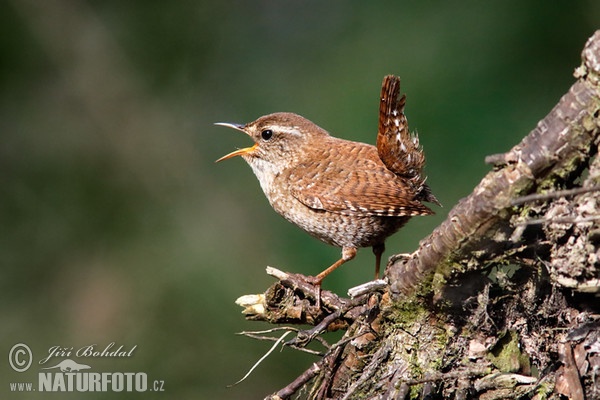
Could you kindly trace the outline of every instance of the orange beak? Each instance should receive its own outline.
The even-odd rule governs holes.
[[[222,157],[214,162],[219,162],[233,157],[251,153],[255,150],[258,144],[254,144],[253,146],[246,148],[239,149],[228,154]],[[223,126],[232,128],[240,131],[246,133],[243,128],[245,126],[231,123],[215,123],[215,125]]]

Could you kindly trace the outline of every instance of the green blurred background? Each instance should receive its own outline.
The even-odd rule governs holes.
[[[245,321],[234,301],[240,295],[261,292],[274,281],[263,272],[266,265],[313,275],[338,258],[339,250],[316,241],[272,212],[249,167],[240,158],[214,165],[214,159],[251,142],[243,135],[211,124],[218,121],[245,122],[275,111],[296,111],[338,136],[371,143],[375,141],[380,84],[385,73],[401,75],[411,130],[417,130],[426,152],[428,182],[444,206],[435,217],[414,219],[387,243],[387,254],[411,251],[473,187],[490,168],[483,163],[485,155],[507,151],[543,117],[571,85],[585,40],[600,26],[600,4],[597,0],[544,2],[522,1],[393,2],[331,1],[280,2],[276,1],[16,1],[0,2],[0,245],[2,269],[0,279],[0,348],[4,361],[13,343],[26,342],[34,353],[34,367],[20,375],[2,361],[1,398],[106,398],[257,399],[286,385],[316,358],[285,349],[270,356],[246,382],[229,389],[271,345],[234,335],[241,330],[264,329],[265,325]],[[141,371],[165,382],[165,393],[41,395],[9,393],[9,382],[37,381],[38,361],[54,345],[76,348],[95,343],[101,348],[112,342],[136,349],[132,359],[87,359],[94,371]],[[368,249],[325,281],[324,287],[344,294],[348,288],[371,279],[374,258]]]

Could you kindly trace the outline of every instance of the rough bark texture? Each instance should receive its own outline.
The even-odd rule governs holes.
[[[295,395],[318,399],[403,399],[407,398],[450,399],[558,398],[587,399],[600,398],[600,160],[598,156],[600,125],[600,31],[590,38],[582,54],[583,63],[575,72],[576,82],[553,109],[522,142],[505,154],[488,157],[494,168],[473,191],[450,211],[447,219],[426,238],[412,255],[392,257],[386,269],[386,286],[377,285],[350,300],[324,291],[318,303],[317,293],[298,276],[271,270],[280,280],[263,294],[242,300],[248,318],[279,323],[309,323],[316,327],[299,333],[289,344],[300,348],[326,330],[346,329],[342,341],[327,347],[323,357],[287,387],[267,397],[273,399],[291,398]]]

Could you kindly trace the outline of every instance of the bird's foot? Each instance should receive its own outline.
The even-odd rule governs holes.
[[[317,276],[305,276],[304,279],[307,283],[313,286],[316,292],[315,295],[315,307],[318,309],[322,308],[321,307],[321,285],[322,279]]]

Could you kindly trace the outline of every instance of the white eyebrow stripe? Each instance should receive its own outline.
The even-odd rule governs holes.
[[[292,135],[297,136],[301,136],[299,131],[299,127],[293,126],[277,126],[277,127],[272,130],[274,131]]]

